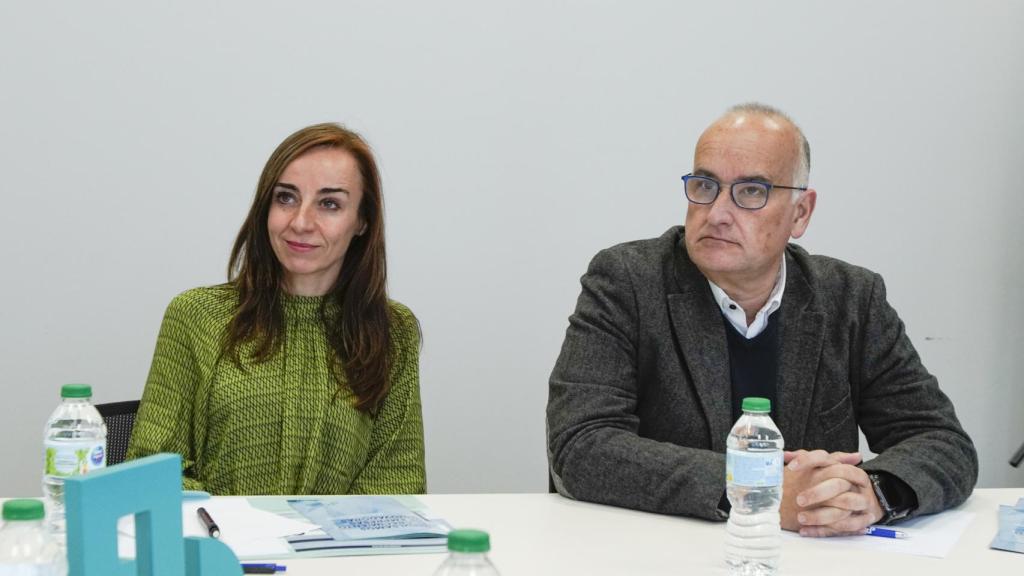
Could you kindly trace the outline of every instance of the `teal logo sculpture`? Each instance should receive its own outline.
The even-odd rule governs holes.
[[[65,496],[69,576],[241,576],[242,570],[238,559],[226,544],[210,538],[182,537],[182,505],[181,460],[177,454],[158,454],[65,479]],[[118,519],[129,514],[135,515],[136,559],[120,559],[118,555]]]

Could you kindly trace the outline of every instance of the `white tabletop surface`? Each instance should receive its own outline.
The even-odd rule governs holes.
[[[491,534],[492,548],[490,557],[503,576],[563,576],[728,575],[723,558],[724,524],[648,513],[570,500],[554,494],[474,494],[466,495],[420,495],[416,497],[455,527],[484,529]],[[1003,576],[1024,574],[1024,554],[993,550],[988,547],[997,530],[998,505],[1014,505],[1024,494],[1024,488],[976,490],[970,499],[957,509],[975,513],[973,520],[947,557],[940,559],[845,546],[825,539],[786,538],[783,545],[780,576],[841,575],[872,576],[895,574],[902,576]],[[279,560],[288,567],[284,576],[366,575],[371,576],[430,576],[445,558],[444,554],[416,554],[408,555],[364,556]]]
[[[475,495],[425,495],[417,497],[454,526],[488,530],[492,540],[491,559],[503,576],[584,575],[726,575],[723,557],[724,524],[648,513],[574,501],[553,494],[479,494]],[[1024,555],[987,548],[997,530],[998,504],[1013,505],[1024,493],[1024,488],[1012,489],[980,489],[960,508],[977,514],[947,558],[941,559],[848,547],[822,540],[797,538],[784,540],[780,575],[843,575],[872,576],[890,574],[909,576],[972,575],[1024,575]],[[445,557],[439,554],[422,555],[372,556],[285,560],[288,576],[365,575],[430,576]]]

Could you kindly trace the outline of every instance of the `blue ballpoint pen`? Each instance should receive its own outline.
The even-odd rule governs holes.
[[[243,573],[248,574],[273,574],[286,571],[286,566],[270,563],[242,563]]]
[[[887,538],[902,539],[910,537],[907,533],[902,531],[872,526],[866,529],[864,533],[866,535]]]

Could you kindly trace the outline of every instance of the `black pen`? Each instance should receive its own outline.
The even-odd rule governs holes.
[[[205,508],[199,506],[197,513],[200,520],[208,532],[210,537],[215,538],[219,538],[220,534],[220,529]]]

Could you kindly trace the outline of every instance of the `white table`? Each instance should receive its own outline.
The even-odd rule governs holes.
[[[457,527],[483,529],[491,533],[492,549],[490,556],[503,576],[565,576],[727,575],[722,553],[725,524],[641,512],[570,500],[554,494],[476,494],[468,495],[422,495],[416,497]],[[1013,576],[1024,574],[1024,555],[987,548],[997,530],[997,513],[999,504],[1011,505],[1024,495],[1024,489],[978,489],[960,509],[976,513],[976,517],[947,558],[939,559],[851,548],[816,539],[786,538],[783,546],[780,576],[819,575],[876,576],[894,574],[902,576]],[[446,556],[440,554],[361,556],[305,559],[287,558],[278,561],[288,566],[284,576],[358,575],[363,576],[430,576]]]
[[[491,558],[503,576],[592,575],[727,575],[723,557],[724,524],[652,514],[570,500],[554,494],[480,494],[476,495],[424,495],[417,498],[456,527],[478,527],[491,533],[492,547]],[[903,576],[1024,575],[1024,555],[987,548],[996,531],[998,504],[1014,504],[1024,493],[1022,489],[980,489],[960,508],[977,513],[973,522],[947,558],[939,559],[851,548],[812,539],[786,539],[783,548],[780,575],[841,575],[874,576],[896,574]],[[367,575],[372,576],[430,576],[445,557],[441,554],[374,556],[282,560],[287,566],[286,576]]]

